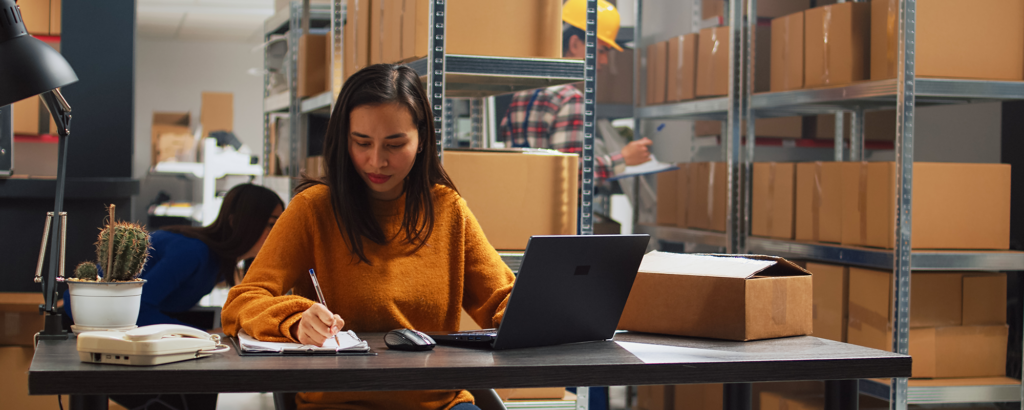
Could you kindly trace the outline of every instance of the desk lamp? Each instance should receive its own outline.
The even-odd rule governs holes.
[[[66,146],[72,110],[57,88],[74,83],[78,78],[69,64],[61,54],[43,42],[28,35],[20,10],[14,0],[0,0],[0,81],[0,106],[4,106],[39,94],[58,127],[58,164],[54,212],[48,213],[35,278],[35,283],[41,283],[45,304],[40,307],[41,313],[45,313],[45,328],[37,337],[41,339],[67,339],[67,334],[62,330],[61,315],[55,312],[57,296],[57,281],[63,281],[64,255],[64,238],[66,230],[66,213],[62,212],[65,178]],[[40,277],[48,237],[51,250],[48,274],[44,280]],[[50,224],[56,215],[57,224]]]

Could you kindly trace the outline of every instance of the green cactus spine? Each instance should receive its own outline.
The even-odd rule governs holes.
[[[75,272],[75,278],[81,280],[96,281],[98,277],[98,272],[96,264],[92,262],[82,262],[76,267]]]
[[[115,221],[102,230],[96,243],[98,265],[104,270],[103,281],[107,282],[116,281],[130,281],[135,279],[141,272],[148,257],[149,245],[149,234],[144,228],[136,224]],[[108,241],[113,230],[113,243],[112,247]],[[111,266],[110,272],[106,272],[108,266]],[[108,258],[112,256],[112,263]],[[112,252],[107,250],[112,248]]]

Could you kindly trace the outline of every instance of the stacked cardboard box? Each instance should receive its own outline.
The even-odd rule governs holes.
[[[697,46],[698,34],[693,33],[686,35],[673,37],[668,42],[667,77],[666,83],[667,89],[666,102],[677,102],[695,98]]]
[[[662,104],[666,102],[668,89],[667,85],[668,53],[669,42],[657,42],[647,46],[647,63],[646,68],[647,76],[646,99],[647,105],[651,105]]]
[[[233,131],[233,93],[203,92],[201,96],[200,121],[202,128],[202,138],[207,138],[211,132],[218,131]]]
[[[863,137],[865,141],[882,141],[891,142],[895,141],[895,134],[896,114],[896,110],[881,110],[879,111],[868,111],[864,113]],[[836,116],[833,114],[824,114],[813,117],[815,125],[813,135],[807,136],[810,138],[833,140],[835,136],[835,120]],[[850,140],[850,115],[844,115],[844,140]]]
[[[297,89],[298,97],[302,98],[317,95],[327,90],[327,72],[329,68],[328,53],[328,36],[307,34],[300,37],[298,50],[299,54],[297,65]]]
[[[24,23],[29,34],[47,36],[61,36],[61,0],[20,0],[18,3]]]
[[[614,104],[633,104],[633,81],[634,50],[625,48],[623,52],[614,52],[608,53],[609,63],[604,69],[600,69],[597,79],[597,103]]]
[[[727,207],[726,200],[727,189],[726,182],[726,164],[722,162],[703,162],[701,163],[690,163],[687,168],[688,177],[686,201],[686,227],[690,228],[725,232]]]
[[[909,354],[914,357],[913,377],[937,378],[984,377],[1005,376],[1007,332],[1006,319],[1006,275],[1001,273],[913,272],[911,282],[911,296]],[[850,267],[849,272],[849,300],[848,343],[889,351],[894,326],[891,322],[893,301],[891,272]]]
[[[195,162],[194,139],[191,130],[190,113],[168,113],[154,112],[151,129],[151,166],[161,162],[181,160],[187,162]]]
[[[795,163],[753,163],[753,172],[751,214],[751,235],[784,239],[792,239],[794,230]]]
[[[34,353],[33,335],[44,328],[44,318],[39,311],[39,305],[44,303],[42,293],[0,293],[0,369],[4,369],[0,376],[0,394],[5,408],[20,409],[56,407],[57,398],[53,396],[28,396],[28,372]],[[64,407],[68,408],[67,395],[61,399]]]
[[[658,173],[656,177],[657,200],[656,221],[658,225],[665,226],[686,227],[687,198],[689,187],[688,163],[676,164],[680,169]]]
[[[849,269],[844,266],[807,262],[806,269],[813,274],[813,336],[841,342],[847,342],[848,301],[849,297]]]

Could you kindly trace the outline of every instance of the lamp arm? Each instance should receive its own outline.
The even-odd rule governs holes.
[[[67,333],[62,330],[61,315],[56,312],[55,306],[58,298],[56,285],[64,279],[65,240],[66,230],[66,213],[62,212],[62,207],[64,198],[65,174],[67,151],[67,138],[70,133],[71,108],[58,89],[39,94],[58,127],[58,163],[54,211],[50,214],[57,219],[57,224],[47,226],[53,230],[49,236],[50,243],[42,246],[49,245],[51,253],[48,274],[42,284],[44,299],[44,304],[40,306],[41,313],[45,313],[45,329],[36,335],[36,339],[67,339]],[[40,250],[40,258],[44,255],[45,251]]]
[[[71,111],[71,107],[58,89],[54,89],[39,95],[43,101],[55,122],[58,128],[57,131],[60,138],[69,136],[70,131]]]

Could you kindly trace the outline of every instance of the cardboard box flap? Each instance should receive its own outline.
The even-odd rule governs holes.
[[[679,254],[654,251],[645,256],[638,271],[648,273],[667,274],[747,279],[757,277],[792,276],[800,276],[811,275],[807,271],[781,258],[758,255],[722,255],[700,254]]]
[[[183,113],[154,112],[153,117],[153,125],[164,125],[184,127],[190,127],[190,113],[187,112]]]

